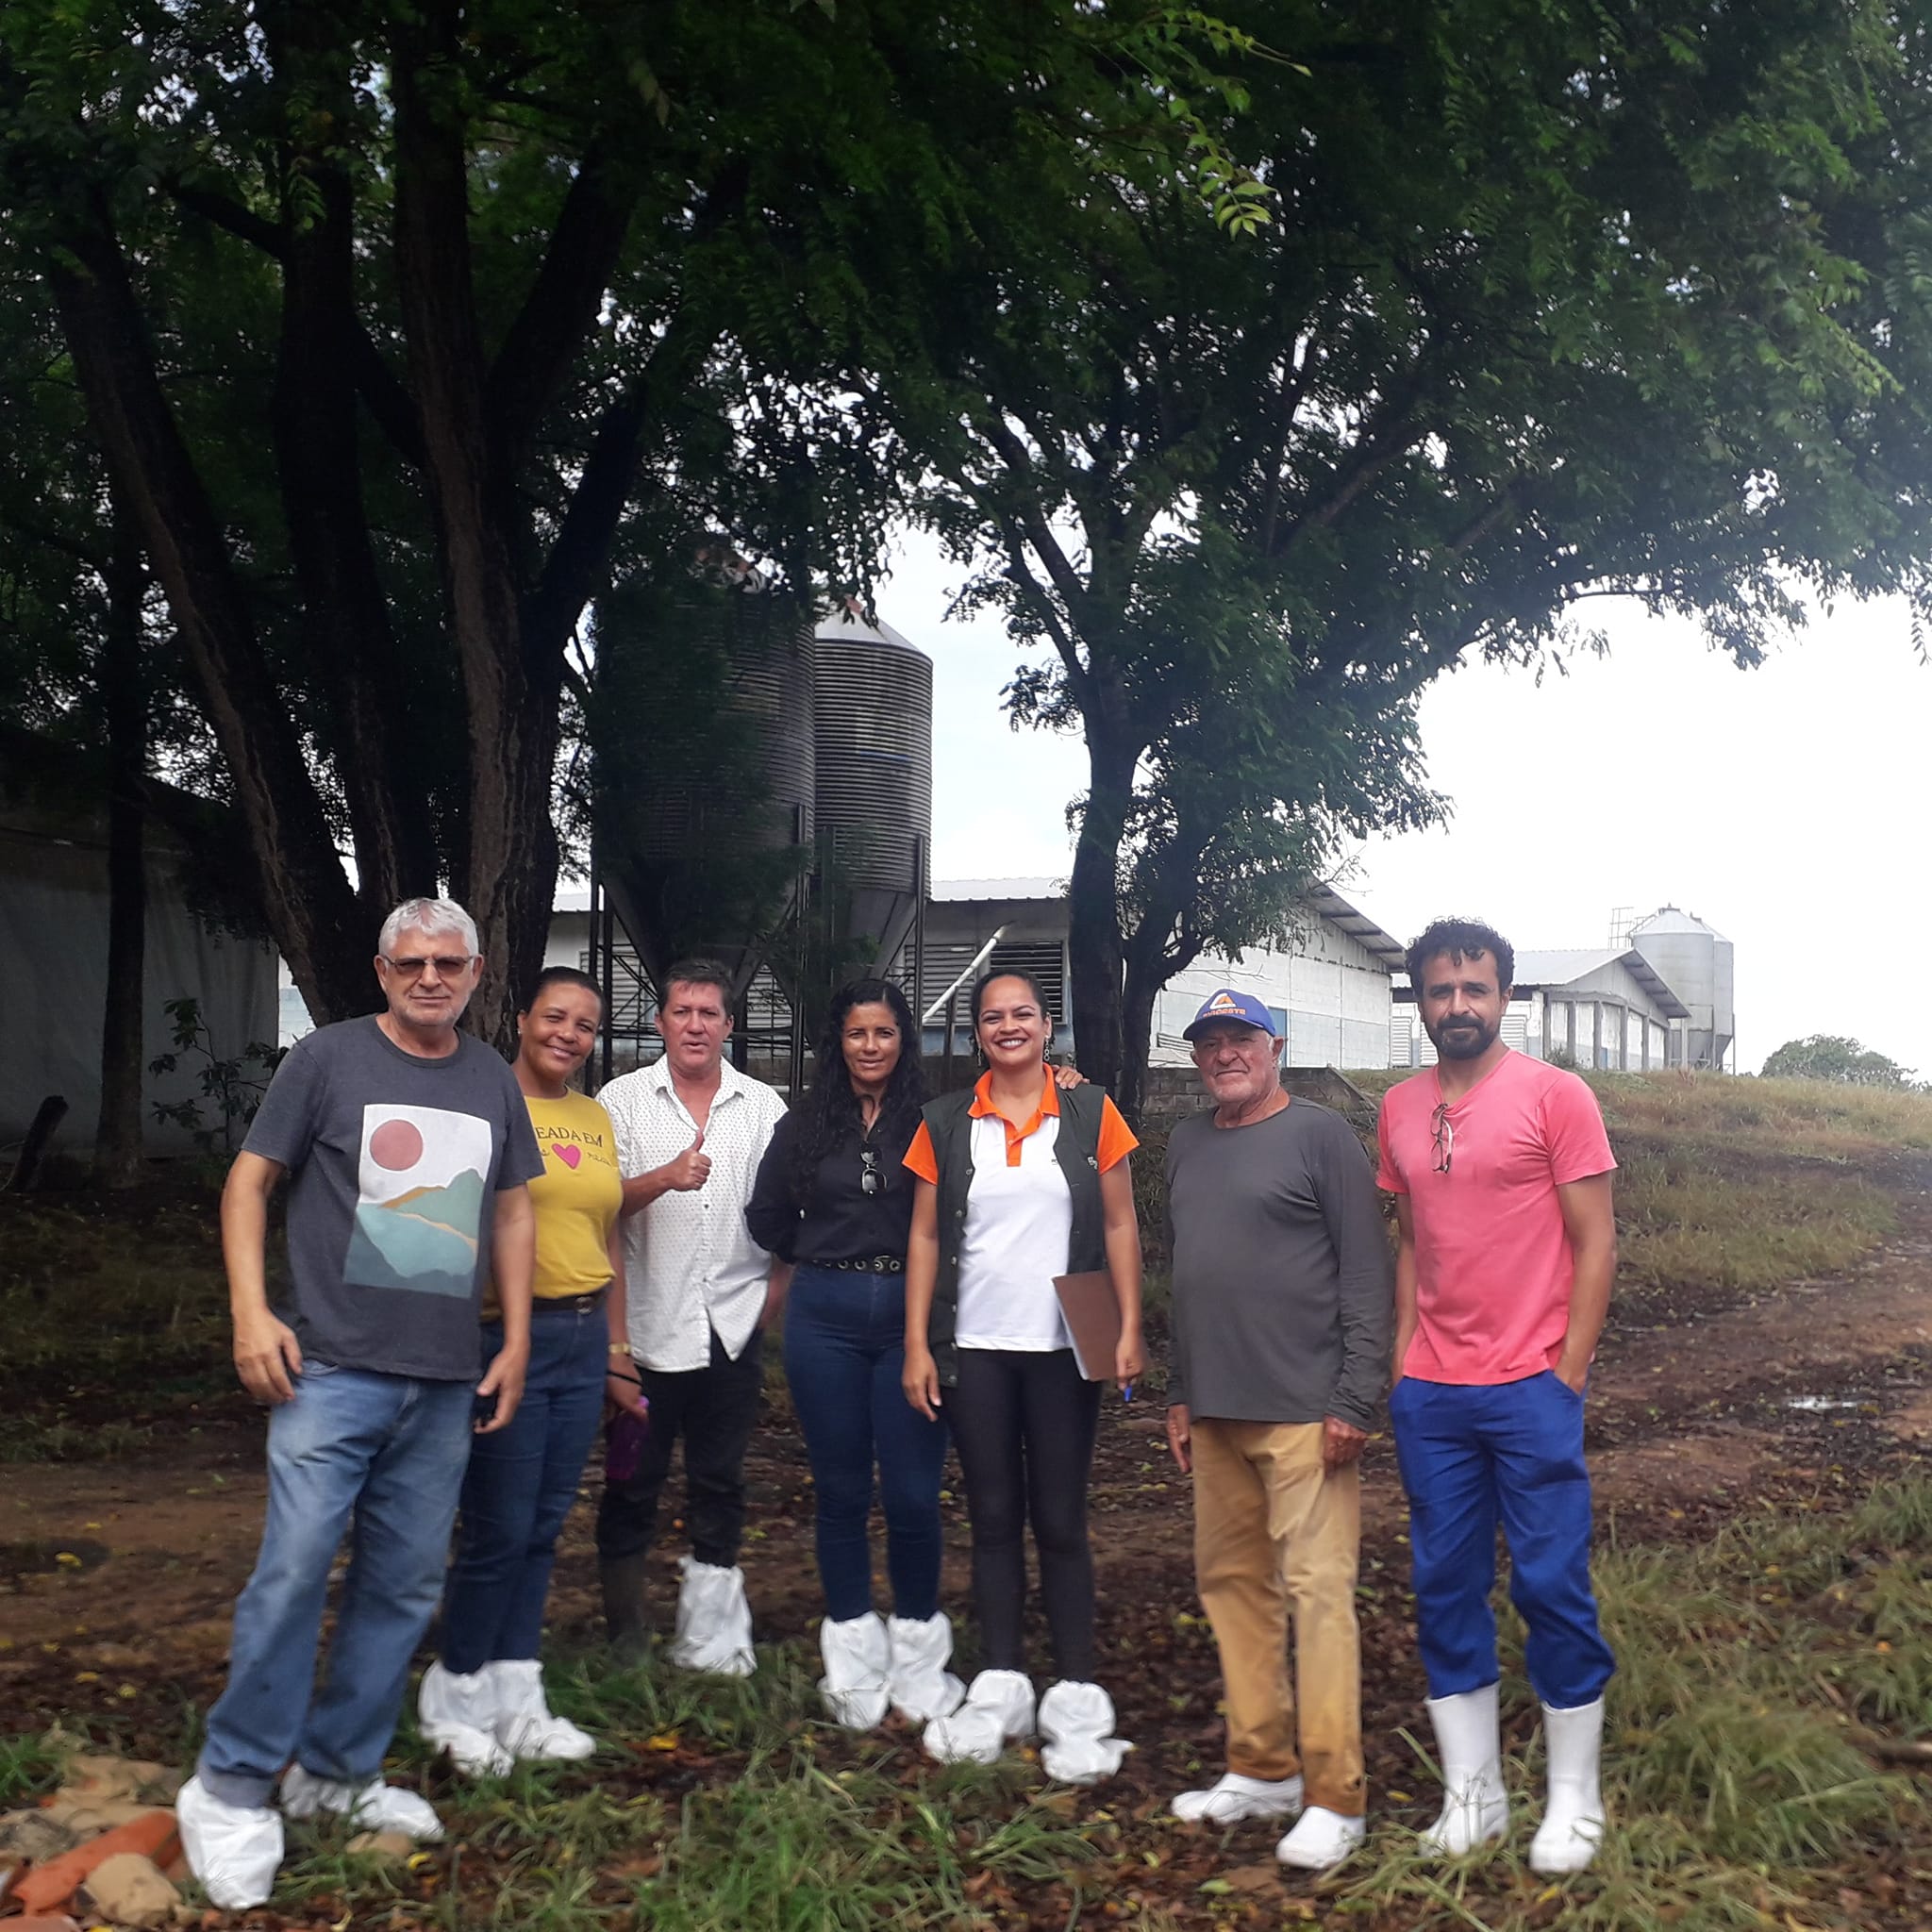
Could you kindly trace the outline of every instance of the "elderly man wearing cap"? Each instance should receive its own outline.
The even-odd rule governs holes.
[[[1359,1538],[1358,1457],[1388,1381],[1393,1309],[1391,1257],[1365,1151],[1341,1116],[1281,1089],[1278,1039],[1268,1008],[1251,995],[1224,988],[1204,1004],[1185,1034],[1213,1108],[1174,1127],[1166,1160],[1173,1280],[1174,1357],[1166,1431],[1178,1468],[1194,1475],[1197,1584],[1219,1646],[1225,1690],[1227,1773],[1210,1789],[1179,1793],[1172,1807],[1180,1818],[1214,1822],[1301,1815],[1275,1849],[1281,1863],[1320,1870],[1342,1861],[1364,1835],[1366,1792],[1360,1733],[1359,1643],[1355,1604]],[[1287,1660],[1291,1614],[1296,1656],[1292,1689]]]

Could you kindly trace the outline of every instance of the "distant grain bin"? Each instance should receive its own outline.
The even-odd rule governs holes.
[[[607,890],[655,982],[672,957],[695,953],[720,958],[745,982],[758,965],[764,941],[788,914],[813,840],[812,625],[799,605],[722,547],[705,553],[688,580],[618,587],[600,601],[597,615],[598,681],[595,718],[598,860]]]
[[[1633,924],[1628,940],[1690,1008],[1690,1018],[1673,1027],[1670,1057],[1674,1065],[1722,1070],[1727,1065],[1734,1039],[1734,944],[1702,921],[1669,905]]]
[[[813,733],[816,765],[815,805],[819,841],[828,861],[827,886],[836,895],[839,925],[845,934],[869,936],[875,966],[886,967],[903,944],[919,904],[921,855],[930,841],[931,819],[932,668],[929,658],[888,625],[867,619],[849,599],[819,621],[814,641]]]

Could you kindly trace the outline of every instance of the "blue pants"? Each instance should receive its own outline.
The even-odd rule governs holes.
[[[784,1357],[789,1387],[810,1459],[817,1505],[816,1551],[829,1617],[842,1623],[873,1608],[869,1524],[876,1470],[887,1531],[887,1564],[896,1615],[923,1621],[937,1612],[941,1547],[939,1496],[946,1444],[945,1424],[919,1416],[903,1394],[904,1275],[845,1272],[799,1265],[785,1306]]]
[[[235,1606],[227,1687],[209,1713],[198,1774],[213,1796],[237,1806],[262,1807],[291,1757],[318,1777],[360,1785],[378,1775],[406,1687],[411,1659],[441,1594],[449,1535],[472,1441],[474,1385],[470,1380],[441,1382],[356,1370],[306,1361],[291,1400],[272,1409],[268,1432],[269,1499],[256,1570]],[[323,1685],[315,1690],[316,1653],[330,1571],[345,1530],[351,1534],[351,1555]]]
[[[465,1675],[494,1660],[537,1657],[558,1536],[574,1503],[600,1420],[608,1356],[607,1317],[603,1306],[544,1307],[540,1302],[532,1315],[529,1366],[522,1402],[507,1429],[475,1438],[462,1489],[457,1545],[445,1592],[441,1650],[446,1669]],[[491,1360],[502,1346],[501,1325],[483,1328],[483,1359]]]
[[[1614,1658],[1601,1637],[1590,1577],[1591,1489],[1583,1456],[1583,1399],[1548,1371],[1516,1382],[1491,1386],[1453,1385],[1403,1377],[1391,1392],[1390,1409],[1401,1473],[1409,1500],[1419,1644],[1432,1697],[1457,1695],[1492,1684],[1500,1675],[1491,1596],[1495,1577],[1495,1540],[1499,1515],[1510,1549],[1510,1596],[1527,1627],[1525,1664],[1532,1684],[1543,1704],[1564,1709],[1595,1702],[1614,1670]]]

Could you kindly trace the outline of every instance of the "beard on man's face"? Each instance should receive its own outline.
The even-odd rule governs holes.
[[[1479,1020],[1464,1017],[1440,1022],[1434,1036],[1434,1041],[1440,1058],[1451,1059],[1473,1059],[1481,1056],[1497,1037],[1497,1029],[1486,1025]]]

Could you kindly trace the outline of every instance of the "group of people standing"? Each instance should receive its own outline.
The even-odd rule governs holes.
[[[609,1419],[596,1548],[611,1641],[641,1645],[659,1499],[682,1441],[688,1533],[670,1658],[687,1669],[744,1675],[755,1664],[741,1548],[766,1327],[781,1324],[787,1384],[810,1461],[824,1599],[821,1695],[836,1722],[863,1730],[897,1709],[937,1758],[988,1761],[1036,1734],[1048,1775],[1083,1783],[1113,1774],[1128,1749],[1099,1672],[1087,1494],[1105,1380],[1129,1394],[1143,1367],[1132,1133],[1105,1094],[1045,1059],[1054,1026],[1042,990],[1024,974],[989,973],[972,993],[983,1074],[972,1091],[925,1099],[913,1017],[895,985],[865,978],[834,996],[811,1088],[795,1108],[728,1064],[729,977],[703,959],[671,968],[657,1019],[663,1057],[588,1098],[572,1089],[604,1017],[595,982],[568,968],[545,972],[519,1013],[512,1064],[458,1027],[482,969],[474,924],[450,901],[409,900],[384,924],[375,967],[387,1009],[308,1035],[279,1069],[225,1189],[222,1221],[240,1377],[269,1408],[269,1510],[257,1568],[237,1604],[228,1681],[176,1811],[189,1861],[215,1904],[240,1910],[270,1895],[286,1817],[329,1813],[424,1840],[441,1834],[433,1808],[380,1773],[415,1651],[441,1600],[439,1653],[418,1689],[421,1730],[469,1772],[591,1756],[595,1738],[549,1709],[538,1657],[555,1547],[600,1426]],[[1389,1096],[1379,1181],[1396,1198],[1400,1241],[1392,1274],[1369,1166],[1344,1121],[1284,1092],[1268,1009],[1232,991],[1210,998],[1188,1034],[1213,1108],[1176,1127],[1168,1153],[1175,1337],[1167,1436],[1196,1491],[1196,1567],[1227,1681],[1228,1774],[1173,1803],[1183,1818],[1298,1817],[1276,1856],[1317,1870],[1344,1858],[1366,1828],[1355,1607],[1359,1457],[1396,1364],[1391,1412],[1411,1505],[1419,1614],[1448,1801],[1430,1842],[1455,1854],[1506,1827],[1490,1591],[1500,1512],[1548,1727],[1552,1796],[1532,1860],[1550,1872],[1587,1864],[1603,1825],[1594,1768],[1609,1658],[1594,1627],[1579,1399],[1614,1268],[1607,1144],[1587,1087],[1501,1046],[1510,954],[1488,927],[1443,924],[1411,950],[1411,976],[1441,1064]],[[941,1476],[949,1440],[964,1478],[980,1669],[962,1685],[940,1593]],[[1081,1363],[1055,1277],[1086,1277],[1111,1290],[1113,1359]],[[1037,1701],[1023,1638],[1030,1525],[1055,1675]],[[264,1261],[269,1197],[288,1175],[289,1288],[271,1307]],[[351,1554],[322,1684],[312,1682],[329,1573],[345,1532]],[[874,1604],[870,1522],[875,1494],[885,1519],[889,1612]]]

